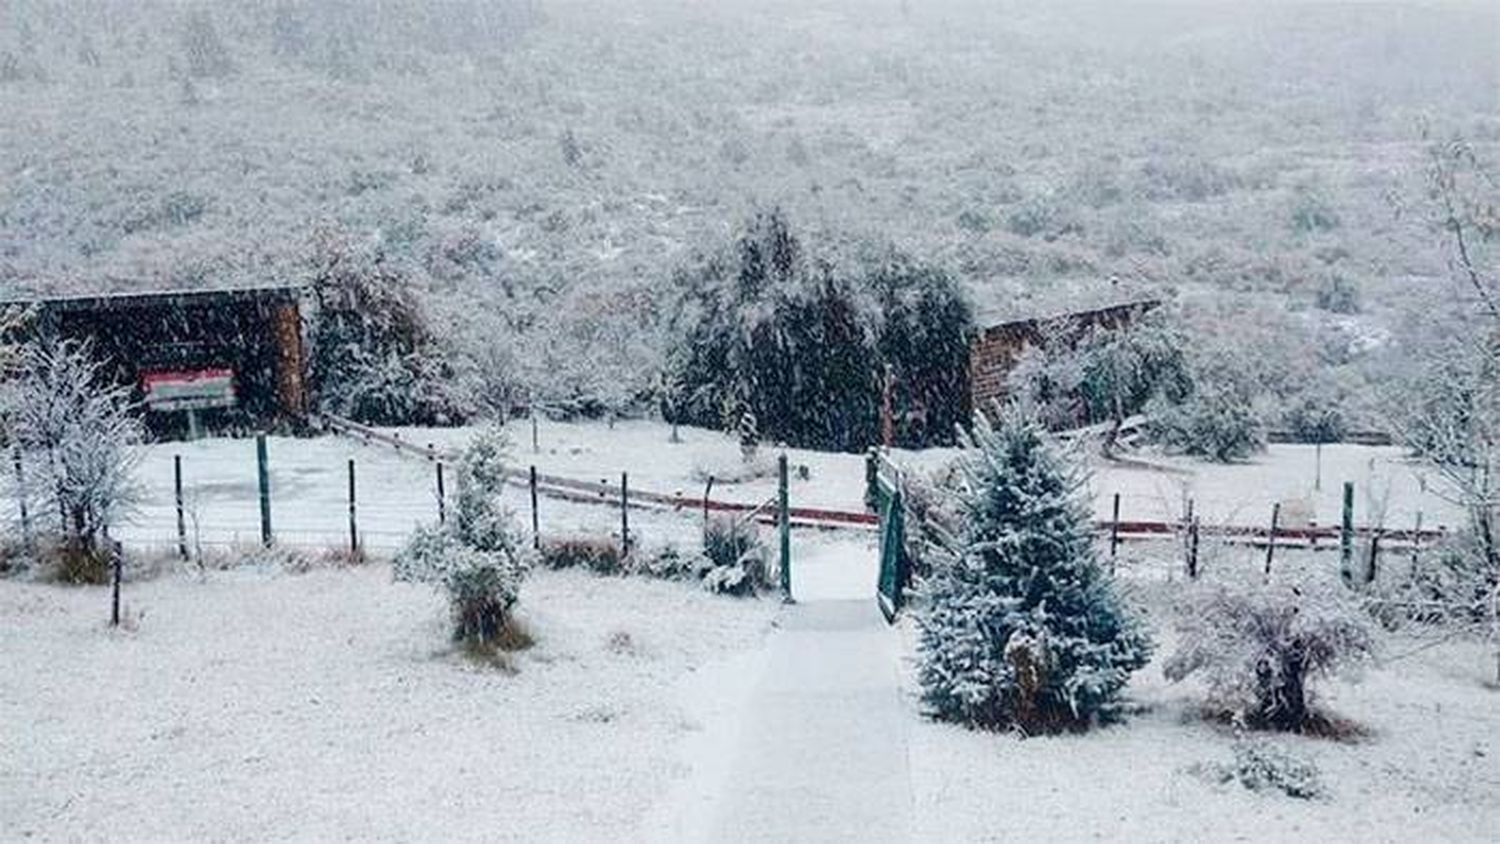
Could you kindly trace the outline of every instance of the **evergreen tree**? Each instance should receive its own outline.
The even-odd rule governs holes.
[[[1118,598],[1112,581],[1097,565],[1083,485],[1086,478],[1072,457],[1047,441],[1044,428],[1033,414],[1014,406],[1004,410],[995,428],[979,414],[973,434],[966,436],[952,492],[956,522],[953,533],[944,532],[916,617],[919,630],[919,675],[923,700],[935,717],[990,729],[1014,728],[1030,733],[1079,728],[1111,715],[1130,673],[1146,664],[1152,648],[1148,637]]]

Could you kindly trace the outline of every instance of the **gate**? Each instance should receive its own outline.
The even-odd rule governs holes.
[[[877,602],[888,623],[893,623],[904,602],[904,591],[909,573],[905,551],[903,495],[899,470],[880,451],[872,451],[867,460],[867,503],[879,516],[879,547],[880,563],[877,581]]]

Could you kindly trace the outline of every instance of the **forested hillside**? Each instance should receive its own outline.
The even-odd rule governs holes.
[[[1492,4],[1005,3],[980,0],[778,1],[391,0],[221,3],[0,0],[0,288],[5,294],[304,281],[331,239],[395,269],[426,296],[432,320],[481,393],[642,396],[659,375],[674,272],[715,248],[759,208],[781,207],[812,252],[835,264],[893,248],[955,274],[973,295],[981,319],[1145,292],[1180,299],[1200,323],[1218,323],[1295,371],[1348,369],[1360,379],[1410,311],[1447,297],[1447,256],[1425,200],[1428,143],[1460,134],[1491,159],[1500,139],[1500,15]]]

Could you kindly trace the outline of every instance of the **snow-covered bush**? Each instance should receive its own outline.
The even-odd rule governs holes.
[[[1081,460],[1050,442],[1035,416],[1015,406],[1006,409],[995,427],[979,416],[958,462],[958,476],[952,492],[958,523],[920,588],[916,614],[918,629],[918,669],[923,701],[934,716],[986,728],[1014,728],[1030,733],[1080,728],[1118,713],[1118,697],[1132,672],[1146,664],[1151,650],[1150,640],[1096,561]]]
[[[453,617],[455,639],[473,647],[492,648],[506,643],[511,612],[531,563],[530,547],[523,542],[511,516],[497,501],[505,483],[506,436],[498,429],[488,429],[477,434],[459,461],[457,476],[458,487],[453,516],[444,526],[419,528],[393,561],[393,570],[397,580],[435,584],[447,592]]]
[[[129,389],[111,384],[86,344],[64,341],[36,340],[20,348],[16,377],[5,383],[0,398],[0,418],[4,419],[3,429],[21,451],[28,471],[26,494],[32,498],[34,513],[59,515],[57,534],[63,539],[59,552],[72,580],[101,581],[107,577],[108,561],[100,539],[135,505],[140,491],[134,474],[142,453],[136,448],[145,436],[140,421],[133,415]]]
[[[1207,676],[1212,702],[1251,727],[1301,732],[1314,724],[1315,714],[1309,703],[1309,682],[1371,657],[1377,644],[1369,615],[1338,584],[1310,581],[1295,586],[1281,583],[1212,586],[1193,595],[1179,614],[1176,628],[1181,642],[1164,667],[1165,675],[1174,682],[1200,672]]]
[[[609,538],[581,537],[570,537],[545,541],[540,550],[540,565],[552,569],[583,568],[598,574],[612,575],[621,573],[623,569],[623,557],[618,542]]]
[[[741,596],[754,594],[772,588],[772,572],[767,553],[754,523],[731,515],[711,518],[705,527],[703,539],[703,551],[709,566],[703,577],[703,587],[711,592]]]
[[[1311,761],[1298,758],[1268,742],[1240,738],[1234,743],[1232,764],[1211,764],[1196,766],[1197,771],[1221,783],[1237,782],[1245,788],[1258,793],[1278,792],[1297,799],[1313,799],[1325,796],[1327,792],[1318,769]]]
[[[1154,399],[1146,408],[1149,433],[1153,439],[1170,449],[1223,462],[1241,460],[1264,448],[1265,434],[1252,398],[1234,385],[1211,381],[1199,381],[1183,401],[1173,402],[1162,398]]]
[[[1296,441],[1304,443],[1324,444],[1340,442],[1347,433],[1348,424],[1340,398],[1325,386],[1314,385],[1295,398],[1285,413],[1284,424]]]

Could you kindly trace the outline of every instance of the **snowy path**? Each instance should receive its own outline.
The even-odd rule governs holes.
[[[748,701],[739,741],[732,757],[710,839],[716,841],[902,841],[911,839],[912,796],[907,751],[910,715],[902,701],[898,681],[900,643],[897,634],[883,623],[872,597],[856,601],[822,601],[789,606],[771,640],[765,670]]]

